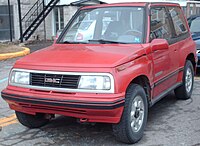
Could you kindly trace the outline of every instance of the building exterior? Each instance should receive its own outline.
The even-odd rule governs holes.
[[[8,1],[6,0],[0,0],[0,40],[9,40],[10,36],[9,18],[8,7]],[[15,0],[11,0],[10,2],[11,14],[12,30],[13,34],[13,38],[15,39],[19,38],[19,21],[18,8],[17,1]],[[26,10],[30,9],[31,5],[35,4],[34,3],[34,1],[29,0],[31,1],[24,0],[22,3],[22,13],[25,14]]]
[[[109,3],[124,2],[123,0],[89,0],[60,0],[53,9],[47,16],[45,19],[34,32],[29,39],[30,40],[38,39],[42,40],[45,39],[52,40],[56,36],[56,32],[59,30],[63,29],[70,19],[78,9],[79,7],[87,5],[92,5],[105,3]],[[8,0],[0,0],[0,41],[10,40],[10,32],[8,6]],[[10,0],[11,20],[11,29],[12,35],[14,40],[19,40],[20,36],[19,18],[18,9],[18,0]],[[180,4],[183,8],[187,17],[188,17],[192,14],[200,14],[200,2],[196,1],[176,0],[177,1],[169,0],[163,0],[161,1],[168,2],[176,2]],[[32,7],[36,5],[36,2],[40,1],[44,2],[44,5],[46,5],[52,0],[19,0],[21,1],[20,6],[21,4],[22,27],[23,33],[27,28],[26,24],[23,21],[24,16],[29,12]],[[125,0],[128,2],[132,2],[136,0],[134,0]],[[138,2],[141,1],[145,1],[143,0],[137,0]],[[151,2],[151,0],[144,0],[147,1]]]
[[[97,0],[83,0],[79,1],[69,0],[68,1],[64,0],[60,0],[50,13],[49,13],[45,19],[36,30],[30,38],[29,40],[39,39],[41,40],[45,39],[52,40],[56,36],[56,32],[59,30],[64,28],[64,27],[68,22],[74,14],[81,6],[88,5],[100,4],[103,3]],[[8,0],[0,0],[0,41],[6,41],[10,39],[9,15],[8,10]],[[18,6],[17,0],[10,0],[11,18],[11,24],[13,39],[15,40],[19,40],[20,36]],[[38,0],[21,0],[21,15],[22,19],[31,8]],[[26,28],[24,23],[22,21],[22,26],[24,32]],[[44,0],[44,4],[46,5],[48,4],[50,0]]]

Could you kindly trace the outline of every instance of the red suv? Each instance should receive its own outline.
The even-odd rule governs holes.
[[[2,96],[8,103],[11,109],[15,110],[19,122],[30,128],[35,128],[40,127],[48,123],[51,118],[56,114],[77,118],[82,122],[100,122],[113,124],[113,132],[117,139],[126,143],[135,143],[141,139],[147,122],[148,108],[154,104],[174,89],[177,99],[187,99],[191,97],[194,80],[194,72],[197,60],[195,44],[192,39],[189,29],[179,4],[165,3],[121,3],[119,4],[111,4],[83,7],[76,13],[60,35],[58,39],[52,46],[33,53],[17,61],[10,73],[9,84],[2,92]],[[84,22],[90,22],[94,25],[85,33],[78,27],[85,28],[91,27]]]

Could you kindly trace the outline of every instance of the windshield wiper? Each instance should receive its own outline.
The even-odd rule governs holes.
[[[88,40],[88,42],[94,42],[95,44],[95,42],[103,44],[111,44],[109,43],[114,44],[128,44],[124,42],[118,42],[110,40],[98,39],[99,40],[91,39],[93,40]]]
[[[87,44],[87,42],[82,42],[70,41],[64,41],[59,43],[66,44]]]
[[[110,40],[98,39],[100,40],[91,39],[93,40],[88,40],[89,44],[91,42],[94,43],[107,44],[126,44],[128,43],[122,42],[118,42]],[[59,43],[66,44],[88,44],[87,42],[83,42],[69,41],[64,41]]]

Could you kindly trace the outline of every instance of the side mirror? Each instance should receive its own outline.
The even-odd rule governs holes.
[[[169,44],[168,44],[167,40],[163,39],[154,39],[153,41],[152,39],[151,46],[152,51],[165,50],[167,50],[169,48]]]

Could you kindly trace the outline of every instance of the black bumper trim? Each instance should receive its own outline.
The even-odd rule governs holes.
[[[125,99],[123,98],[120,99],[115,101],[116,102],[86,102],[70,100],[60,100],[45,98],[39,98],[28,96],[24,96],[12,94],[9,94],[2,92],[1,95],[4,100],[8,100],[13,101],[24,103],[33,104],[37,104],[53,106],[59,106],[66,107],[77,108],[94,109],[100,109],[104,110],[109,109],[115,109],[124,106]]]

